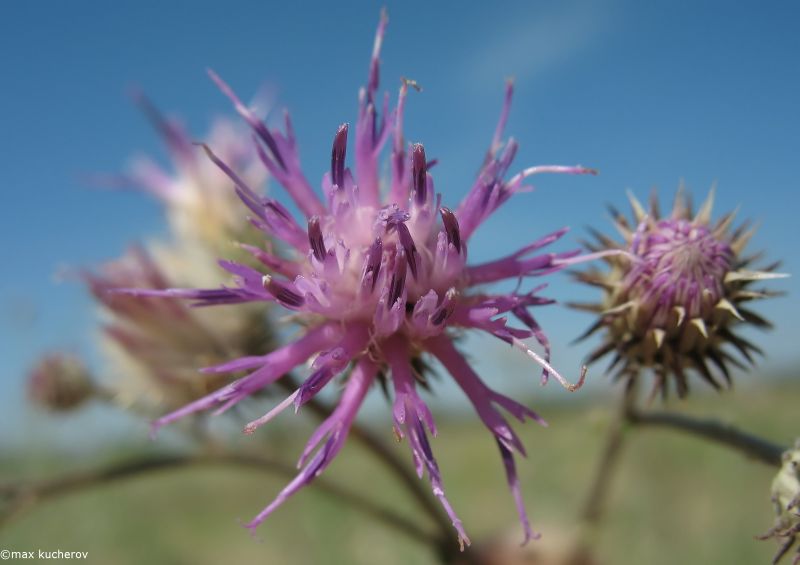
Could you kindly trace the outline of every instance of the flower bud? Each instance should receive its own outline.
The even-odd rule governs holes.
[[[688,393],[687,369],[693,371],[718,390],[730,381],[730,366],[743,367],[742,360],[753,364],[753,353],[762,353],[758,347],[737,333],[737,327],[747,325],[768,329],[772,325],[748,306],[753,301],[776,295],[773,291],[752,288],[760,281],[786,276],[774,273],[777,263],[756,271],[751,267],[757,255],[744,255],[743,250],[754,232],[745,225],[731,231],[733,214],[726,215],[714,223],[711,219],[714,190],[695,215],[682,191],[678,192],[671,215],[661,218],[655,194],[648,211],[630,194],[634,220],[631,224],[624,215],[612,209],[615,227],[625,240],[620,243],[595,231],[596,242],[587,245],[592,251],[621,250],[621,254],[604,256],[610,268],[604,271],[596,268],[574,274],[579,281],[602,288],[605,295],[600,303],[572,305],[577,308],[597,313],[599,317],[582,338],[601,330],[605,332],[603,343],[589,355],[589,363],[613,353],[610,370],[616,369],[616,376],[633,378],[646,368],[655,372],[654,392],[667,393],[669,377],[673,378],[679,397]]]
[[[81,360],[74,356],[62,353],[51,353],[41,358],[28,374],[27,384],[29,397],[34,404],[40,407],[53,412],[67,412],[78,408],[94,394],[94,387],[90,374]]]
[[[758,539],[766,539],[775,538],[780,544],[779,550],[773,559],[773,563],[777,563],[791,548],[795,543],[800,532],[800,439],[795,443],[795,448],[784,453],[782,466],[772,483],[772,501],[777,515],[774,527]],[[800,551],[799,549],[793,563],[800,563]]]

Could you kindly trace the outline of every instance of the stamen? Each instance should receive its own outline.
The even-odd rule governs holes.
[[[405,260],[405,253],[402,249],[398,249],[398,253],[396,255],[395,270],[390,284],[388,305],[390,309],[402,294],[404,288],[407,271],[407,261]]]
[[[136,105],[137,103],[145,114],[147,118],[164,139],[168,147],[175,155],[179,159],[191,163],[193,158],[191,144],[185,136],[180,127],[171,120],[165,117],[151,100],[142,92],[137,89],[132,93]]]
[[[371,102],[373,94],[377,90],[379,85],[380,53],[386,28],[388,21],[388,17],[385,7],[381,11],[380,19],[374,40],[369,72],[367,91]]]
[[[244,433],[249,435],[254,433],[257,429],[270,421],[294,402],[300,391],[299,389],[284,400],[267,413],[257,419],[250,422],[244,427]]]
[[[270,275],[264,275],[262,279],[262,286],[279,301],[282,305],[292,308],[298,308],[303,305],[305,301],[304,297],[292,290],[282,283],[276,280]]]
[[[513,186],[519,183],[526,178],[537,174],[548,173],[582,175],[588,174],[591,175],[598,175],[598,170],[579,166],[565,166],[549,165],[547,166],[539,166],[529,167],[516,175],[509,181],[508,185]]]
[[[431,317],[431,323],[434,325],[442,325],[452,314],[456,306],[455,299],[458,293],[454,287],[451,287],[446,293],[440,305]]]
[[[455,247],[456,251],[460,253],[461,249],[461,239],[458,221],[454,213],[448,207],[442,207],[440,211],[448,241],[451,244]]]
[[[233,103],[237,111],[263,141],[267,146],[281,169],[287,170],[286,165],[273,135],[262,121],[255,117],[251,111],[244,105],[228,84],[223,81],[213,70],[207,69],[208,74],[212,80],[217,86]]]
[[[362,286],[366,280],[367,276],[371,274],[371,291],[374,290],[381,267],[382,255],[382,240],[378,236],[371,246],[368,253],[364,276],[362,280]]]
[[[319,369],[307,378],[298,390],[294,398],[295,412],[322,389],[338,372],[330,367],[324,367]]]
[[[401,222],[396,224],[396,228],[398,232],[400,242],[405,251],[406,257],[413,276],[417,280],[417,259],[419,255],[412,237],[407,226]]]
[[[338,129],[333,144],[331,160],[331,183],[343,189],[344,183],[345,157],[347,140],[348,124],[344,123]]]
[[[293,221],[287,209],[281,205],[278,201],[271,199],[265,199],[264,205],[265,209],[270,210],[282,218],[287,221]]]
[[[544,359],[528,347],[524,342],[517,338],[511,337],[511,344],[525,353],[550,374],[554,376],[559,383],[566,389],[571,392],[575,392],[583,386],[586,378],[587,370],[586,365],[582,366],[578,382],[574,384],[569,382]]]
[[[324,261],[326,254],[326,250],[323,236],[320,224],[320,220],[318,216],[312,216],[308,222],[308,233],[310,245],[315,258],[319,261]]]
[[[424,148],[422,144],[414,144],[412,148],[412,171],[413,187],[417,204],[423,204],[426,200],[427,178],[427,165]]]

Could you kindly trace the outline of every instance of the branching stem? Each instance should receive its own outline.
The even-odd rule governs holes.
[[[787,448],[738,429],[732,425],[709,419],[696,419],[685,415],[668,412],[643,412],[632,410],[627,413],[627,420],[634,425],[672,428],[733,448],[758,461],[776,467],[780,467],[782,463],[782,454]]]
[[[0,484],[0,498],[5,499],[5,507],[0,514],[0,526],[4,525],[23,511],[37,504],[60,496],[119,481],[161,471],[184,469],[194,467],[226,465],[257,470],[285,477],[294,477],[296,469],[292,466],[268,457],[237,453],[220,453],[209,455],[148,455],[132,460],[89,471],[76,472],[36,482]],[[409,519],[379,505],[367,497],[339,486],[323,478],[318,478],[314,483],[315,487],[343,501],[347,504],[422,543],[435,548],[439,540]]]

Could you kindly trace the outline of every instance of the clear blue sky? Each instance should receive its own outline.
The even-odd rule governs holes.
[[[800,3],[660,2],[609,0],[511,3],[387,2],[390,22],[383,53],[383,87],[395,94],[401,76],[417,79],[425,92],[409,96],[406,133],[441,161],[434,171],[437,187],[452,204],[467,190],[490,139],[501,101],[505,77],[516,76],[517,91],[508,129],[521,143],[516,165],[581,163],[601,169],[598,178],[539,177],[536,192],[518,197],[477,233],[470,252],[473,260],[497,255],[565,224],[573,227],[561,249],[580,238],[589,224],[607,230],[606,202],[624,206],[626,187],[644,197],[653,185],[670,197],[682,177],[699,199],[715,179],[719,183],[717,212],[741,206],[740,217],[753,217],[762,224],[752,248],[768,248],[769,257],[785,260],[784,271],[797,273],[800,134]],[[46,348],[63,347],[91,355],[93,314],[81,285],[55,280],[61,265],[91,265],[116,256],[132,241],[163,229],[158,206],[142,194],[98,192],[82,186],[82,173],[121,170],[133,153],[161,154],[161,144],[125,93],[132,86],[140,86],[168,113],[182,117],[194,135],[200,137],[214,115],[234,115],[227,102],[205,76],[205,67],[213,67],[247,99],[264,83],[273,86],[277,102],[292,112],[308,177],[318,180],[327,166],[332,135],[338,123],[355,120],[357,87],[363,84],[380,5],[367,2],[31,2],[7,3],[0,23],[0,161],[2,165],[0,335],[4,366],[0,391],[0,412],[5,420],[18,412],[22,371]],[[790,295],[759,306],[778,326],[772,334],[756,337],[767,353],[766,368],[785,368],[797,361],[798,276],[774,285]],[[566,346],[590,320],[583,315],[552,307],[539,315],[557,346],[556,361],[563,367],[576,367],[587,348]],[[561,276],[552,277],[550,295],[562,300],[587,298],[587,293]]]

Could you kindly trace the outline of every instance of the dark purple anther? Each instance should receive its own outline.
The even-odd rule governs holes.
[[[368,253],[366,266],[364,274],[364,280],[370,273],[372,277],[371,282],[371,290],[374,290],[381,267],[382,257],[382,241],[379,236],[371,246]]]
[[[426,199],[427,183],[427,166],[423,144],[414,144],[412,148],[412,170],[413,188],[417,204],[424,204]]]
[[[400,249],[398,249],[395,264],[395,270],[392,276],[389,291],[389,297],[388,306],[391,308],[402,294],[405,284],[407,269],[407,262],[404,257],[405,253]]]
[[[299,392],[294,401],[295,409],[299,408],[316,395],[338,372],[329,367],[322,367],[310,375],[301,386]]]
[[[215,82],[222,92],[234,102],[237,110],[253,129],[257,135],[266,144],[280,168],[286,171],[287,167],[274,137],[265,124],[260,120],[254,117],[251,113],[239,99],[230,87],[212,70],[208,68],[208,73],[211,79]]]
[[[448,242],[454,246],[457,252],[461,252],[461,239],[458,221],[454,213],[448,207],[442,207],[440,210]]]
[[[331,183],[343,189],[344,183],[345,160],[347,140],[348,124],[343,124],[338,128],[333,144],[331,160]]]
[[[308,233],[310,245],[314,255],[318,261],[324,261],[326,250],[323,236],[320,224],[320,220],[318,216],[312,216],[308,222]]]
[[[408,264],[415,279],[417,278],[417,260],[419,255],[412,237],[407,226],[403,222],[395,224],[398,232],[400,242],[404,249]]]
[[[283,305],[292,308],[300,308],[304,303],[304,297],[292,290],[282,283],[278,282],[271,275],[264,275],[262,281],[263,287]]]
[[[455,300],[458,293],[455,288],[451,288],[446,293],[444,298],[441,303],[431,317],[431,323],[436,326],[441,325],[451,316],[455,308],[456,304]]]
[[[287,209],[281,204],[275,200],[269,199],[265,199],[264,204],[264,208],[271,211],[286,221],[291,221],[292,219]]]

